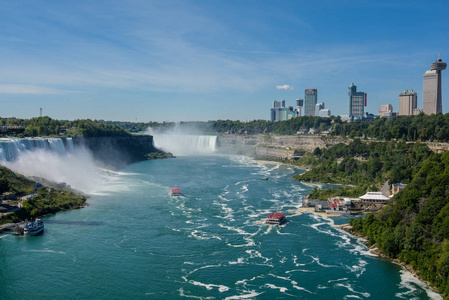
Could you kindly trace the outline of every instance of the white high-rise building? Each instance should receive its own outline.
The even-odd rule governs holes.
[[[414,111],[417,107],[417,93],[412,90],[406,90],[399,94],[399,115],[401,116],[405,116],[414,115]]]

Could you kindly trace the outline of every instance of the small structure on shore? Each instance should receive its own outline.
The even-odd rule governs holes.
[[[408,184],[398,183],[393,183],[392,185],[391,194],[393,195],[404,189],[407,185]]]
[[[360,197],[361,201],[367,203],[386,204],[387,204],[390,199],[389,197],[385,196],[380,192],[367,192],[366,194]]]

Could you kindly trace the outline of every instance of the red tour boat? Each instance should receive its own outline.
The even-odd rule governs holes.
[[[182,194],[179,188],[175,187],[176,188],[172,188],[170,191],[170,195],[173,196],[182,196]]]
[[[277,212],[273,212],[275,213],[272,213],[267,217],[266,222],[267,224],[271,224],[278,225],[282,224],[286,221],[286,217],[283,213]]]

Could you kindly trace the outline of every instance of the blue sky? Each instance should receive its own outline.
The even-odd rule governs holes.
[[[304,97],[304,89],[318,88],[318,102],[324,102],[334,115],[348,113],[348,85],[353,81],[359,90],[369,94],[367,111],[376,113],[380,104],[391,104],[398,111],[398,94],[405,89],[414,89],[418,94],[418,106],[422,107],[422,76],[439,54],[444,61],[449,62],[449,0],[418,1],[334,0],[322,1],[204,0],[154,1],[138,0],[116,1],[67,1],[63,0],[47,1],[0,0],[0,117],[37,117],[41,106],[44,114],[53,118],[70,120],[83,118],[131,121],[180,121],[230,119],[235,120],[269,119],[272,100],[286,100],[287,105],[295,105],[295,99]],[[443,72],[443,112],[449,112],[449,70]]]

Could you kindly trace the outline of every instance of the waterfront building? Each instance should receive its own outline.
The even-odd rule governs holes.
[[[367,192],[366,194],[360,197],[361,202],[370,203],[387,204],[390,199],[389,197],[383,195],[382,192]]]
[[[406,90],[399,94],[399,116],[409,116],[414,114],[414,111],[417,107],[417,93],[412,90]]]
[[[317,89],[307,89],[305,90],[304,101],[304,116],[314,116],[315,114],[315,106],[317,103]]]
[[[381,105],[378,109],[379,115],[383,117],[390,117],[392,115],[393,111],[393,106],[390,104],[384,104],[386,105]]]
[[[442,96],[441,75],[442,77],[441,71],[447,68],[447,64],[438,58],[435,62],[431,64],[431,70],[426,71],[423,76],[423,110],[425,114],[434,114],[442,112]]]
[[[351,83],[348,94],[349,98],[349,119],[352,120],[357,119],[361,120],[363,118],[364,114],[364,108],[366,105],[366,94],[363,92],[357,92],[357,87],[353,84],[355,83]]]

